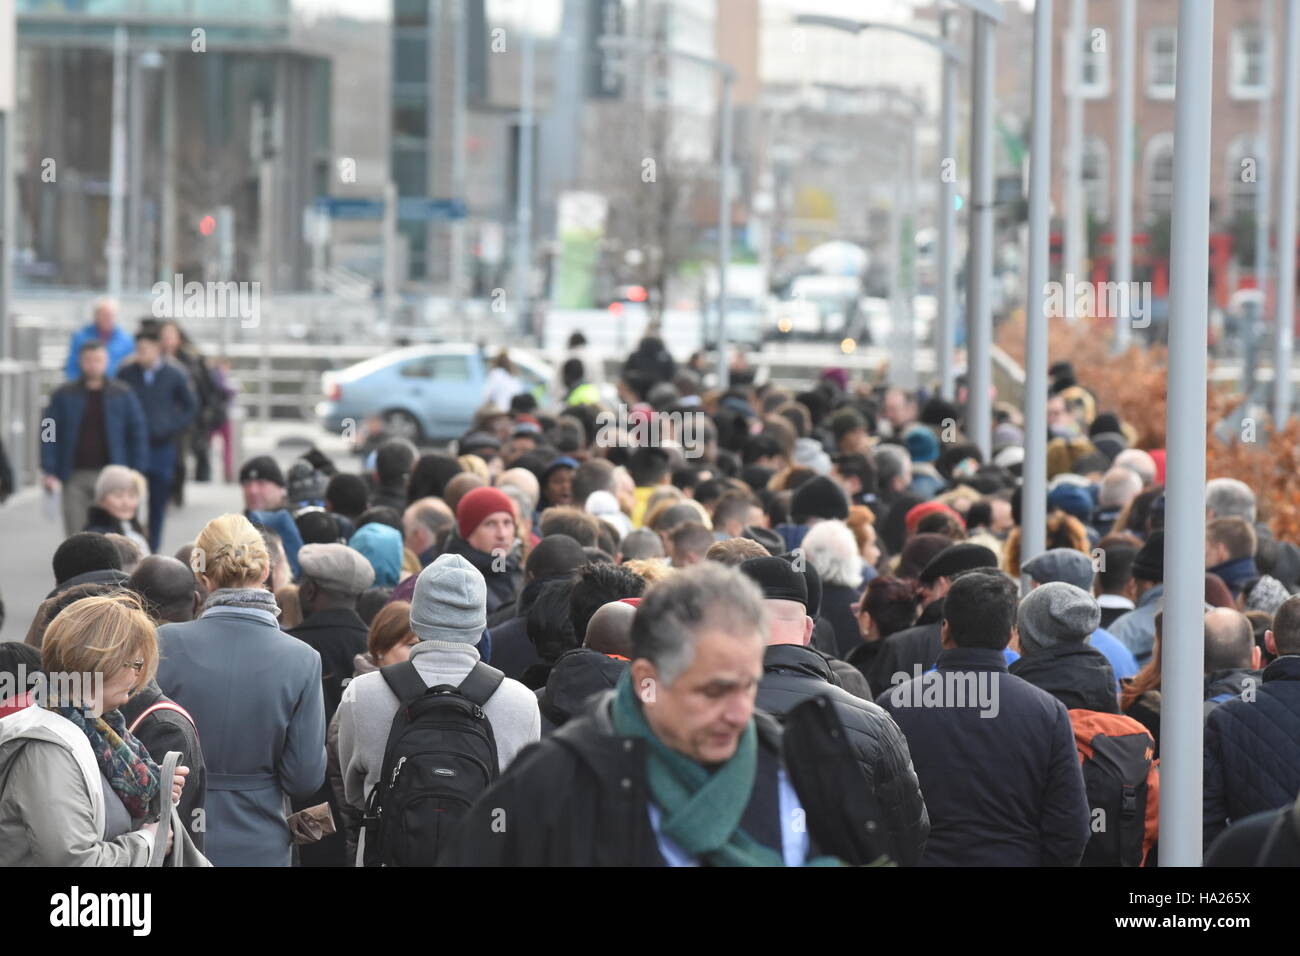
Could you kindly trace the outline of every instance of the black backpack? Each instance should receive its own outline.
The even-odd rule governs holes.
[[[1156,798],[1149,785],[1153,775],[1153,740],[1145,728],[1126,716],[1078,709],[1069,712],[1079,753],[1093,830],[1080,865],[1088,867],[1140,867],[1155,835],[1147,830],[1147,802]]]
[[[365,817],[365,866],[432,866],[451,832],[475,800],[498,776],[498,755],[493,729],[482,709],[504,679],[503,673],[479,661],[459,686],[441,685],[428,688],[410,661],[387,666],[379,670],[400,702],[385,747],[381,776],[368,796]]]

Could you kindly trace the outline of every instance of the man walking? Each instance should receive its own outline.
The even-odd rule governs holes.
[[[73,335],[65,368],[66,377],[70,380],[76,379],[80,372],[80,357],[82,347],[88,342],[96,342],[105,348],[108,357],[107,374],[110,378],[115,375],[121,363],[133,353],[132,337],[116,322],[118,308],[117,303],[109,298],[102,298],[96,301],[93,311],[93,321],[80,329]]]
[[[178,439],[198,412],[197,401],[188,384],[186,374],[177,365],[164,360],[158,333],[152,329],[137,333],[135,360],[124,365],[118,377],[133,390],[145,412],[149,437],[148,457],[143,470],[149,485],[149,542],[152,550],[159,551],[166,508],[174,478]]]
[[[41,466],[45,490],[50,494],[62,487],[62,512],[65,536],[79,532],[86,524],[88,507],[93,503],[95,479],[104,466],[117,463],[143,472],[149,455],[148,428],[143,410],[131,388],[108,378],[109,352],[98,339],[87,339],[79,349],[77,378],[54,391],[41,419]]]

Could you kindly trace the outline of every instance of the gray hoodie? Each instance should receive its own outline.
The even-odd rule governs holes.
[[[15,866],[146,866],[153,846],[153,833],[137,829],[105,841],[108,818],[104,782],[88,740],[79,728],[58,714],[33,706],[0,719],[0,836],[0,869]]]
[[[339,761],[343,771],[345,797],[350,805],[364,810],[366,798],[377,781],[382,767],[384,751],[398,702],[381,673],[373,672],[356,676],[346,687],[337,713]],[[506,677],[482,710],[492,726],[498,752],[499,769],[503,771],[523,748],[540,738],[540,715],[535,694],[518,681]],[[424,640],[412,648],[410,658],[421,678],[431,687],[443,684],[458,685],[480,659],[472,643]],[[364,838],[358,857],[364,851]]]

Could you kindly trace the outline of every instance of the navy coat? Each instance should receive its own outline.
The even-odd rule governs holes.
[[[269,611],[216,606],[194,621],[166,625],[158,629],[161,659],[156,680],[164,692],[194,716],[208,774],[206,854],[216,866],[290,866],[291,860],[290,834],[284,818],[284,796],[305,797],[315,792],[326,778],[325,725],[320,655],[305,643],[281,631]]]
[[[1294,802],[1300,790],[1300,654],[1279,657],[1265,668],[1253,700],[1231,699],[1212,709],[1206,721],[1204,742],[1203,811],[1204,843],[1206,847],[1230,823],[1262,811],[1278,808]]]
[[[944,866],[1073,866],[1079,863],[1090,836],[1090,818],[1083,777],[1067,710],[1055,697],[1008,673],[1002,650],[958,648],[941,651],[935,672],[893,687],[881,693],[876,702],[891,713],[906,738],[930,820],[930,833],[921,865]],[[983,706],[946,699],[947,706],[937,706],[915,691],[938,680],[954,685],[964,676],[974,676],[987,691]]]
[[[163,360],[150,384],[145,383],[145,369],[136,362],[129,362],[123,365],[118,374],[118,379],[131,387],[144,410],[148,431],[150,451],[150,467],[145,467],[144,472],[169,474],[174,458],[174,444],[184,430],[198,414],[198,402],[190,386],[186,372],[174,362]]]
[[[148,428],[143,409],[132,390],[122,383],[110,380],[104,383],[104,415],[109,464],[123,465],[143,472],[147,464],[149,452]],[[41,471],[64,482],[71,473],[81,424],[85,409],[87,391],[80,380],[61,386],[53,392],[42,417],[54,425],[48,436],[42,424]]]

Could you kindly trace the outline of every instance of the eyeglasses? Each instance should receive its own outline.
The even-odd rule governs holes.
[[[142,670],[146,663],[144,659],[138,659],[134,661],[127,662],[125,666],[130,668],[138,673]]]

